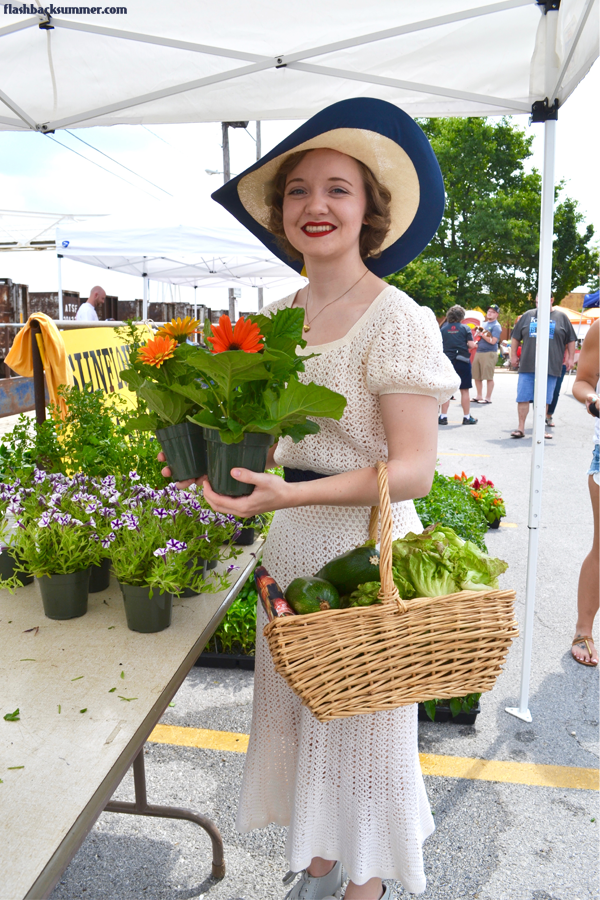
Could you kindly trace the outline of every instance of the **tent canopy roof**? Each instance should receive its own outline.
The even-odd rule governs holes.
[[[301,286],[304,281],[294,271],[273,255],[249,232],[241,226],[225,228],[201,228],[179,225],[160,228],[112,228],[100,231],[78,226],[59,228],[56,233],[56,248],[64,257],[126,274],[134,275],[172,284],[202,287],[286,287]]]
[[[300,7],[290,2],[273,6],[272,0],[222,0],[217,4],[172,0],[167,9],[161,0],[147,0],[134,6],[108,8],[127,12],[101,15],[71,14],[71,7],[61,7],[59,16],[33,15],[4,15],[0,35],[0,128],[47,130],[95,125],[304,118],[331,103],[348,97],[375,96],[397,104],[412,115],[444,116],[529,113],[534,101],[557,97],[563,104],[598,56],[598,0],[562,0],[557,17],[544,15],[545,6],[533,0],[504,0],[479,5],[476,0],[382,0],[365,8],[364,0],[304,0]],[[546,41],[554,47],[552,66],[545,67]]]

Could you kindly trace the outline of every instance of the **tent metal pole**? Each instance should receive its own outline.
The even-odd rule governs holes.
[[[58,270],[58,317],[61,322],[64,318],[63,301],[62,276],[62,254],[57,254]]]
[[[541,511],[546,403],[550,325],[554,205],[554,175],[555,171],[556,119],[549,119],[544,122],[544,160],[542,182],[538,291],[537,337],[535,372],[533,441],[532,451],[528,526],[529,532],[522,667],[519,706],[514,708],[506,708],[506,712],[528,723],[532,721],[529,705],[530,677],[531,671],[538,551]]]
[[[146,321],[148,317],[148,304],[149,280],[146,273],[144,271],[143,276],[143,296],[142,319],[144,321]]]

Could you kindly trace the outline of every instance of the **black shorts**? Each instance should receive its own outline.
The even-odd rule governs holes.
[[[471,366],[471,362],[464,362],[456,359],[451,361],[456,373],[461,377],[460,389],[463,390],[471,389],[472,385]]]

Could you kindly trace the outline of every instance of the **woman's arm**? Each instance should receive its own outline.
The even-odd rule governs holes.
[[[435,398],[420,395],[392,393],[380,396],[381,413],[388,445],[388,463],[390,494],[392,503],[426,495],[431,487],[437,456],[437,420],[438,404]],[[249,497],[232,498],[214,493],[206,480],[204,484],[204,496],[215,510],[244,517],[279,509],[310,505],[349,506],[372,506],[378,502],[377,476],[375,468],[369,467],[313,481],[288,484],[277,476],[254,473],[244,469],[232,469],[232,475],[242,482],[256,484],[255,490]]]
[[[578,401],[585,404],[588,410],[590,403],[598,399],[596,387],[600,374],[600,342],[599,338],[600,330],[600,320],[597,320],[590,328],[585,338],[579,359],[576,378],[573,387],[573,394]]]

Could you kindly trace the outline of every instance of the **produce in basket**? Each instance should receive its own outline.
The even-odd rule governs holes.
[[[341,595],[347,595],[357,589],[360,584],[380,580],[379,555],[374,542],[369,542],[364,545],[351,550],[337,557],[328,563],[316,573],[316,577],[331,582]]]
[[[285,596],[296,614],[306,614],[340,608],[341,604],[340,596],[334,585],[322,578],[316,577],[300,577],[293,580],[287,588]]]
[[[485,588],[498,589],[498,575],[507,570],[507,562],[489,556],[470,541],[464,541],[450,528],[434,523],[418,535],[410,532],[404,538],[392,542],[392,577],[402,598],[445,596],[463,590],[479,591]],[[377,595],[372,578],[370,583],[361,584],[350,596],[350,606],[366,606],[376,602]]]

